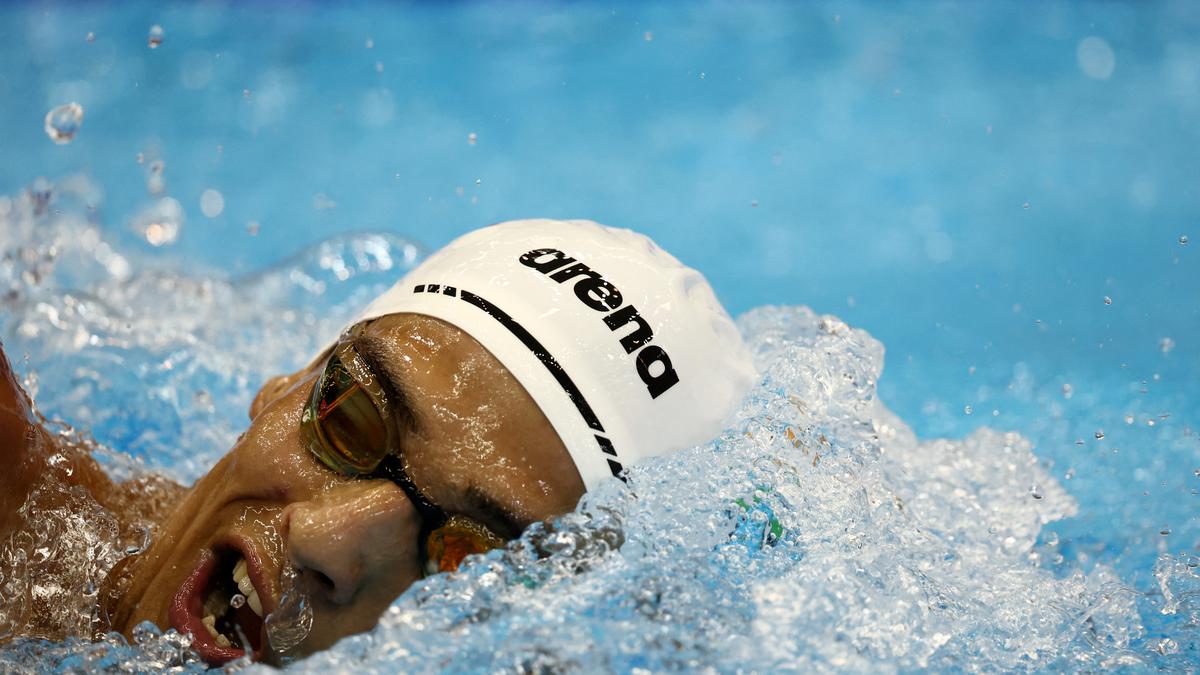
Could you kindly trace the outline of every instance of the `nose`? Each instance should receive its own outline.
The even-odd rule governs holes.
[[[401,489],[392,482],[383,480],[356,480],[339,484],[316,499],[290,504],[285,511],[287,545],[292,564],[300,571],[316,577],[324,587],[331,602],[342,606],[353,603],[358,595],[379,581],[389,585],[398,578],[415,577],[418,569],[417,542],[420,527],[419,516]]]

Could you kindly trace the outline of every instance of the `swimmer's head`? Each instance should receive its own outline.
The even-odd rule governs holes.
[[[537,219],[501,223],[466,234],[436,253],[368,306],[359,322],[390,314],[411,313],[438,318],[468,333],[501,362],[537,403],[569,451],[582,480],[589,489],[640,460],[712,440],[748,388],[756,373],[738,332],[701,273],[687,267],[644,235],[591,222]]]
[[[425,573],[453,568],[461,556],[517,537],[526,526],[570,511],[584,492],[641,459],[705,442],[717,434],[751,382],[753,370],[736,330],[702,278],[640,235],[587,222],[510,222],[467,234],[436,254],[375,301],[323,356],[301,371],[266,384],[251,406],[251,425],[232,450],[198,483],[159,529],[151,547],[112,575],[119,599],[111,608],[112,627],[127,633],[144,619],[195,635],[193,644],[209,663],[270,655],[264,618],[280,604],[284,570],[298,571],[310,595],[312,630],[291,656],[322,649],[345,635],[368,630],[398,595]],[[234,609],[230,599],[241,590],[247,601]]]

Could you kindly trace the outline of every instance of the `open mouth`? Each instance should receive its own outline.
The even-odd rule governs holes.
[[[255,659],[261,656],[264,642],[264,603],[252,578],[257,570],[252,568],[240,551],[234,548],[221,548],[206,552],[195,570],[178,591],[169,611],[171,622],[177,630],[193,634],[193,646],[203,659],[211,665],[219,665],[248,656]]]

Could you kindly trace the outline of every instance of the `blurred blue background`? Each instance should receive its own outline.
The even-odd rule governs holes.
[[[871,331],[889,349],[882,396],[921,435],[960,435],[982,424],[1024,432],[1083,505],[1076,540],[1092,536],[1118,510],[1127,526],[1110,551],[1188,550],[1197,546],[1200,385],[1200,7],[1194,3],[732,3],[310,4],[38,3],[0,6],[0,191],[11,195],[36,178],[84,172],[103,189],[93,218],[143,266],[158,265],[232,275],[259,269],[339,232],[393,230],[436,248],[469,229],[513,217],[582,217],[641,230],[709,277],[733,314],[761,304],[805,304]],[[141,210],[165,195],[178,200],[187,216],[176,241],[153,247],[133,224]],[[57,146],[41,128],[48,110],[74,100],[86,113],[75,140]],[[147,37],[154,24],[163,29],[162,44],[151,50]],[[162,186],[153,185],[153,162],[163,161]],[[1168,546],[1158,532],[1168,524],[1176,529]]]

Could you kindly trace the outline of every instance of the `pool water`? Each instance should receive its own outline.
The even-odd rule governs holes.
[[[764,377],[722,439],[634,470],[627,488],[615,483],[589,496],[577,513],[454,576],[430,579],[398,600],[376,631],[292,667],[301,670],[688,670],[708,664],[719,670],[1197,669],[1200,659],[1200,189],[1200,9],[1179,4],[530,4],[301,5],[43,4],[0,8],[0,277],[5,295],[0,340],[35,387],[39,409],[180,480],[194,480],[237,436],[258,383],[302,363],[364,302],[428,252],[473,227],[520,216],[583,217],[640,230],[707,275],[755,348]],[[53,670],[104,658],[148,671],[182,657],[176,638],[145,635],[140,646],[20,643],[0,651],[5,666]],[[83,115],[56,119],[60,144],[44,129],[47,112],[73,102]]]

